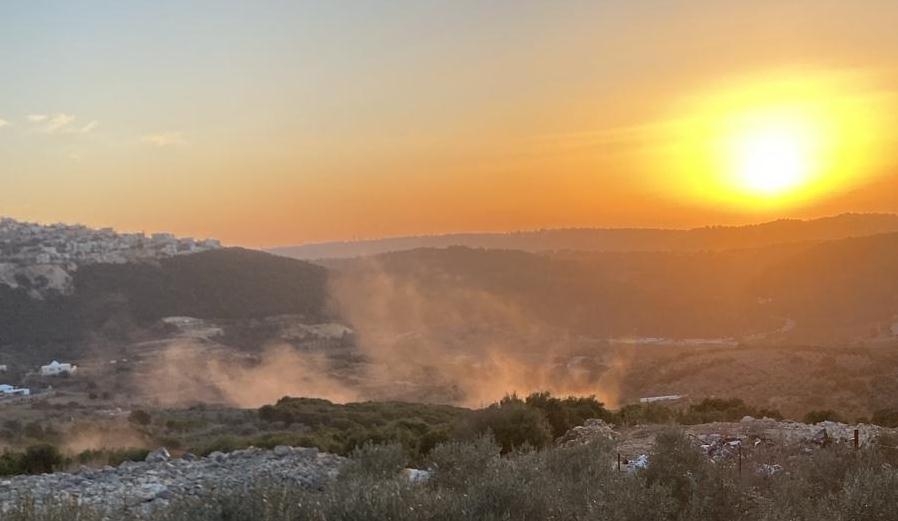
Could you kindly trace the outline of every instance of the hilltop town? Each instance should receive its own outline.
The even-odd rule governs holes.
[[[213,239],[197,240],[190,238],[179,238],[169,233],[155,233],[148,236],[143,233],[117,233],[112,228],[94,229],[80,225],[57,224],[45,225],[18,221],[8,218],[0,218],[0,262],[22,266],[35,265],[55,265],[74,266],[99,263],[123,263],[142,259],[168,257],[221,248],[219,241]]]
[[[179,238],[169,233],[155,233],[149,236],[142,233],[118,233],[111,228],[95,229],[80,225],[55,224],[47,225],[19,221],[9,218],[0,218],[0,288],[23,289],[33,298],[42,299],[52,292],[67,294],[72,290],[72,273],[80,266],[95,264],[120,264],[143,260],[164,258],[222,248],[219,241],[213,239],[197,240],[190,238]]]

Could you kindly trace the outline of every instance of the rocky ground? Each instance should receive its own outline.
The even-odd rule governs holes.
[[[810,454],[816,449],[827,445],[838,444],[853,446],[856,430],[859,447],[869,446],[888,435],[898,435],[898,429],[892,429],[866,424],[852,425],[831,421],[809,424],[792,421],[779,421],[767,418],[759,419],[745,416],[740,422],[718,422],[694,425],[680,426],[698,448],[713,460],[736,458],[741,451],[745,456],[758,449],[798,449]],[[559,442],[563,445],[573,445],[597,439],[608,440],[614,443],[615,449],[621,456],[623,465],[632,470],[649,464],[648,458],[657,435],[669,427],[662,425],[644,425],[616,428],[598,419],[590,419],[582,426],[573,428]]]
[[[282,446],[270,451],[253,448],[227,453],[213,453],[202,459],[188,454],[181,458],[171,458],[164,448],[151,453],[145,462],[127,462],[116,468],[91,469],[83,468],[77,472],[14,477],[0,482],[0,514],[18,501],[31,498],[39,504],[51,499],[55,501],[71,501],[98,508],[131,512],[136,516],[167,506],[174,498],[199,497],[223,490],[237,490],[262,483],[280,484],[315,489],[334,478],[343,459],[331,454],[319,453],[316,449],[296,448]]]
[[[319,489],[336,476],[344,458],[312,449],[280,446],[271,451],[253,448],[227,453],[216,452],[202,459],[189,454],[173,459],[164,448],[150,453],[145,462],[127,462],[116,468],[91,469],[83,468],[77,472],[15,477],[0,482],[0,516],[13,505],[29,498],[40,504],[49,500],[74,502],[103,510],[125,512],[134,518],[140,518],[168,505],[175,499],[204,497],[216,493],[235,491],[263,484]],[[860,447],[871,444],[887,435],[896,435],[896,430],[863,424],[849,425],[830,421],[813,424],[746,417],[741,421],[682,426],[687,435],[713,460],[741,457],[765,448],[800,448],[799,453],[812,453],[815,449],[832,444],[853,444],[856,430]],[[650,455],[656,436],[670,427],[662,425],[644,425],[616,428],[597,418],[573,429],[559,441],[559,445],[574,445],[600,439],[613,443],[624,467],[630,471],[651,465]],[[411,481],[426,481],[430,475],[427,471],[406,469]],[[758,472],[774,473],[783,469],[778,464],[758,464]]]

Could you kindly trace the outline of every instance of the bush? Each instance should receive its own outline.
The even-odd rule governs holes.
[[[490,464],[500,456],[501,449],[491,436],[482,436],[470,442],[450,442],[438,446],[429,454],[430,467],[434,474],[433,477],[434,483],[438,486],[453,490],[462,490],[481,479]]]
[[[128,418],[129,422],[142,426],[146,426],[150,424],[152,420],[151,415],[146,411],[139,409],[135,409],[130,413]]]
[[[407,466],[408,459],[402,446],[398,444],[378,445],[369,443],[353,451],[350,462],[342,468],[343,476],[372,478],[378,480],[390,479],[399,475],[401,470]]]
[[[504,397],[499,403],[474,412],[470,417],[468,425],[465,429],[477,436],[491,434],[502,449],[503,454],[527,446],[534,448],[542,448],[552,441],[552,431],[544,413],[540,410],[527,405],[515,395]]]
[[[740,399],[736,398],[732,399],[707,398],[696,404],[690,405],[679,421],[684,424],[696,424],[716,422],[737,421],[746,416],[759,416],[758,411],[747,405]]]
[[[56,447],[48,444],[40,444],[28,447],[21,459],[21,468],[25,473],[32,474],[50,473],[60,467],[64,461],[61,453]]]
[[[552,430],[553,438],[560,438],[572,428],[583,424],[587,419],[598,418],[608,421],[612,419],[612,415],[594,396],[582,397],[575,397],[571,396],[564,399],[553,397],[547,391],[529,395],[525,400],[526,404],[543,412]]]
[[[681,431],[669,430],[658,435],[649,458],[649,465],[644,472],[647,486],[658,485],[670,491],[671,497],[675,502],[682,517],[687,519],[706,520],[730,520],[738,518],[743,498],[732,481],[685,437]]]
[[[640,403],[627,405],[621,408],[613,417],[613,422],[617,424],[624,425],[653,424],[665,424],[674,421],[676,416],[673,410],[668,407],[658,404],[649,403],[645,404]]]
[[[811,410],[803,417],[803,422],[809,424],[814,424],[825,421],[832,421],[839,422],[843,421],[839,414],[832,410]]]
[[[144,461],[149,453],[149,450],[144,448],[125,448],[127,449],[105,450],[86,450],[78,454],[75,459],[80,464],[108,465],[117,466],[126,461],[133,461],[137,462]]]

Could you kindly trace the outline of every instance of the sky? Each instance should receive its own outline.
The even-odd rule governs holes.
[[[412,234],[570,227],[684,227],[755,222],[784,217],[813,217],[852,211],[898,212],[898,172],[894,155],[898,112],[898,4],[892,1],[489,1],[111,1],[53,2],[0,2],[0,214],[23,220],[111,226],[124,231],[167,231],[255,247]]]

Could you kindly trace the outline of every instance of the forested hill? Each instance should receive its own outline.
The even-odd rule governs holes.
[[[284,314],[304,315],[313,321],[322,319],[325,313],[327,269],[309,263],[245,249],[229,248],[147,262],[120,264],[96,264],[83,267],[74,272],[74,292],[70,295],[51,295],[42,300],[30,297],[24,289],[11,289],[0,284],[0,346],[15,343],[71,342],[116,323],[142,325],[169,316],[190,316],[200,318],[253,318]]]
[[[603,337],[652,337],[685,338],[740,337],[773,332],[789,324],[791,339],[812,342],[836,342],[886,333],[898,319],[898,234],[883,234],[874,236],[817,243],[807,242],[752,249],[694,252],[566,252],[547,255],[517,251],[462,248],[424,249],[328,263],[342,282],[341,287],[360,287],[372,280],[388,280],[393,288],[413,288],[422,306],[432,306],[434,310],[457,294],[483,295],[515,307],[529,318],[574,332]]]

